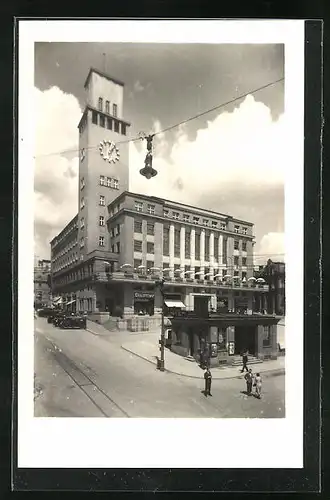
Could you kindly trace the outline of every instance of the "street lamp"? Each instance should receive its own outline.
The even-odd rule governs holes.
[[[164,361],[165,345],[165,334],[164,313],[164,307],[165,303],[164,288],[165,279],[163,278],[155,281],[156,287],[157,285],[159,289],[162,297],[161,324],[161,337],[159,342],[160,346],[160,358],[157,363],[157,368],[161,371],[165,371]]]
[[[152,143],[154,135],[155,134],[150,134],[149,136],[145,136],[145,134],[141,133],[141,140],[145,139],[147,142],[147,153],[145,159],[145,166],[144,168],[140,170],[140,174],[148,179],[148,180],[157,175],[157,171],[152,167],[153,156],[152,155]]]

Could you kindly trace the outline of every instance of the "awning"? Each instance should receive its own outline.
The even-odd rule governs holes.
[[[72,300],[68,302],[64,305],[69,305],[75,302],[76,302],[76,300]]]
[[[171,300],[165,300],[165,305],[168,307],[185,308],[185,306],[181,301]]]

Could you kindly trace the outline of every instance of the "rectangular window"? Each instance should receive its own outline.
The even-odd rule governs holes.
[[[98,113],[96,111],[92,111],[92,122],[93,124],[97,124],[98,122]]]
[[[168,256],[169,254],[169,229],[168,227],[164,227],[163,230],[163,255]]]
[[[134,259],[134,270],[137,271],[138,271],[139,266],[143,265],[142,264],[142,260],[140,259]]]
[[[100,226],[104,226],[104,219],[103,215],[100,215],[99,220],[99,224]]]
[[[164,217],[169,217],[169,210],[165,209],[164,208],[163,215],[164,213]]]
[[[143,211],[143,203],[141,202],[136,201],[134,207],[136,211],[141,212]]]
[[[152,215],[156,214],[155,213],[155,205],[149,204],[147,206],[147,212]]]
[[[119,255],[120,251],[120,242],[117,242],[116,245],[116,253],[118,253]]]
[[[174,219],[178,220],[179,218],[179,213],[178,212],[174,212],[173,210],[172,215],[173,219]]]
[[[121,124],[121,133],[122,135],[126,135],[126,124],[122,123]]]
[[[238,256],[235,256],[234,259],[234,265],[237,266],[238,266],[239,262],[239,260]]]
[[[194,224],[198,224],[199,222],[199,217],[194,216],[193,218],[193,222]]]
[[[217,228],[217,221],[211,221],[211,224],[212,228]]]
[[[105,196],[101,195],[100,196],[99,201],[99,205],[101,206],[105,206]]]
[[[248,228],[244,227],[242,229],[242,234],[246,234],[245,235],[247,234],[247,229]]]
[[[142,241],[134,240],[134,251],[137,252],[142,252]]]
[[[209,220],[207,219],[203,219],[203,224],[204,226],[208,226],[209,222]]]
[[[103,108],[103,99],[100,97],[98,100],[98,108],[101,112]]]
[[[99,246],[100,246],[104,247],[104,236],[99,236]]]
[[[108,117],[107,118],[107,128],[108,130],[112,130],[112,119]]]
[[[210,255],[209,249],[210,239],[209,235],[205,235],[205,260],[208,261],[209,261]]]
[[[234,227],[234,231],[235,233],[239,233],[240,227],[241,226],[235,225]]]
[[[112,187],[112,179],[110,177],[106,177],[106,183],[107,187],[110,187],[108,188]]]
[[[104,128],[105,126],[105,117],[102,115],[100,115],[100,126]]]
[[[102,174],[100,177],[100,185],[103,186],[105,185],[105,178]]]
[[[147,235],[154,235],[154,224],[150,222],[148,222],[147,225]]]
[[[247,272],[245,271],[243,271],[242,274],[242,279],[244,279],[245,277],[245,280],[247,276]]]
[[[119,187],[119,181],[117,179],[113,179],[113,189],[117,189],[118,191]]]
[[[185,258],[190,258],[190,249],[191,235],[190,231],[185,230]]]
[[[106,101],[105,110],[108,115],[110,112],[110,104],[108,100]]]
[[[117,117],[117,104],[113,104],[113,116],[116,117]]]
[[[219,247],[219,239],[216,237],[214,237],[214,257],[216,261],[218,261]]]
[[[142,233],[142,221],[136,220],[134,220],[134,232],[137,233]]]
[[[246,257],[242,257],[242,266],[246,266],[247,264],[247,258]]]
[[[200,234],[195,234],[195,259],[198,260],[200,259]]]
[[[183,214],[183,218],[184,222],[188,222],[190,217],[188,214]]]
[[[222,247],[223,260],[224,264],[227,264],[227,238],[223,238],[223,249]]]
[[[154,261],[147,260],[146,262],[146,266],[147,272],[150,272],[150,269],[154,267]]]
[[[239,241],[238,240],[234,240],[234,249],[237,250],[239,249]]]
[[[176,257],[180,257],[180,231],[179,229],[175,229],[174,232],[174,256]]]
[[[220,223],[220,229],[222,230],[226,230],[226,223]]]
[[[114,122],[114,131],[117,133],[119,133],[119,123],[116,119]]]
[[[120,235],[120,224],[117,224],[116,229],[116,235]]]
[[[84,217],[82,217],[80,223],[80,228],[83,229],[84,227]]]
[[[147,253],[149,254],[153,254],[154,252],[154,243],[150,242],[147,242]]]
[[[247,243],[248,242],[244,241],[242,243],[242,251],[246,251],[247,249]]]

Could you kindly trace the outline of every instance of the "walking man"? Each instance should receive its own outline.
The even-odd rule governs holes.
[[[205,384],[205,388],[204,392],[205,396],[212,396],[211,391],[212,375],[208,366],[204,374]]]
[[[244,379],[245,377],[247,388],[247,395],[249,395],[250,396],[252,392],[253,376],[252,369],[249,369],[247,373],[246,372]]]
[[[247,363],[248,361],[248,356],[247,351],[244,351],[243,354],[242,358],[243,366],[241,372],[242,374],[244,371],[245,368],[248,373]]]

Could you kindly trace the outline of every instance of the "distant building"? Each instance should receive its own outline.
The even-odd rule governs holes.
[[[51,286],[51,260],[38,260],[34,268],[34,301],[35,305],[40,306],[50,306],[52,301]]]
[[[285,262],[275,262],[269,259],[266,265],[258,266],[255,270],[255,277],[264,279],[268,286],[268,291],[264,298],[264,304],[268,314],[275,314],[281,316],[285,315]]]

